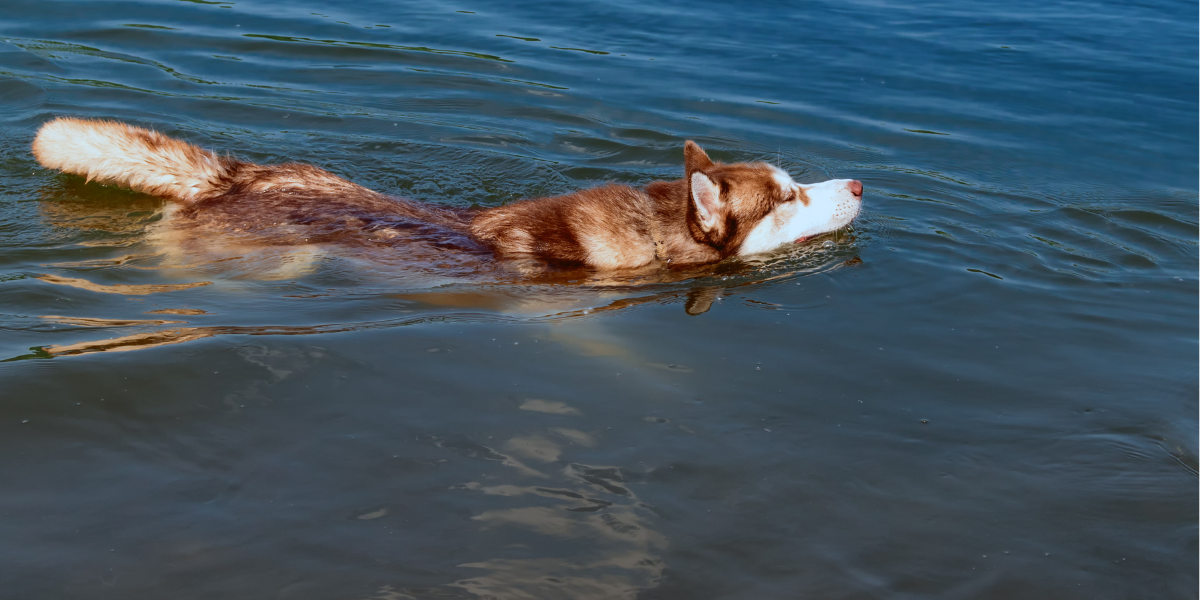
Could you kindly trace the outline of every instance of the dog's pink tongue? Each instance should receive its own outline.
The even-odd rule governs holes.
[[[803,236],[797,239],[793,242],[798,244],[801,243],[806,242],[809,238],[808,236]]]

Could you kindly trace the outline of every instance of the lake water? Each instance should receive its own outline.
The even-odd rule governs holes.
[[[67,1],[6,0],[0,7],[0,363],[0,592],[4,598],[172,599],[645,598],[1196,598],[1197,585],[1197,4],[1180,0],[1016,2],[852,0],[754,7],[714,2],[403,2]],[[865,182],[864,214],[847,232],[756,260],[727,262],[698,275],[639,282],[500,283],[405,273],[400,265],[335,254],[185,256],[162,254],[148,236],[162,201],[39,168],[28,149],[38,125],[60,114],[122,119],[256,162],[308,161],[382,192],[457,206],[487,206],[614,181],[636,184],[682,176],[682,142],[695,139],[718,161],[771,160],[803,182],[852,177]]]

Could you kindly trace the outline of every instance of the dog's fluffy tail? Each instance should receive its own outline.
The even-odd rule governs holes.
[[[42,125],[33,143],[32,151],[39,163],[45,167],[83,176],[102,183],[121,185],[139,191],[187,203],[218,195],[227,190],[242,163],[152,131],[112,121],[61,117]]]

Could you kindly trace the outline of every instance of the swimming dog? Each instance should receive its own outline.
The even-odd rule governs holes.
[[[272,245],[368,243],[447,254],[466,252],[506,258],[532,258],[555,264],[575,264],[602,271],[704,265],[731,257],[763,253],[848,225],[861,211],[863,187],[859,181],[842,179],[807,185],[795,182],[785,171],[766,163],[716,163],[692,140],[684,144],[684,179],[653,182],[641,188],[609,184],[559,196],[524,200],[493,208],[469,209],[415,202],[372,191],[314,166],[300,164],[258,165],[223,156],[150,130],[112,121],[61,117],[42,125],[33,143],[32,151],[39,164],[102,183],[119,185],[174,201],[174,224],[195,235],[234,234]]]

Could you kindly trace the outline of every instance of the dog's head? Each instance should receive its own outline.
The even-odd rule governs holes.
[[[727,165],[713,162],[700,147],[690,140],[685,143],[685,170],[689,201],[688,224],[694,238],[721,251],[724,256],[757,254],[770,251],[784,245],[838,229],[850,223],[860,213],[863,188],[858,180],[834,180],[808,185],[796,183],[785,171],[766,163],[743,163]]]

